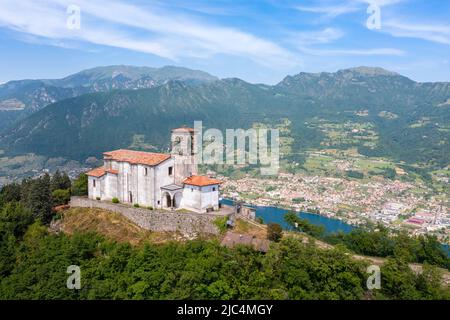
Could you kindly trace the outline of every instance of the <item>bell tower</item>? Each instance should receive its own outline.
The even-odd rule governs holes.
[[[175,161],[174,175],[175,179],[175,184],[181,184],[184,179],[192,175],[197,175],[198,171],[197,166],[195,159],[194,141],[195,137],[195,130],[191,128],[185,127],[174,129],[171,132],[171,139],[172,149],[171,154]]]

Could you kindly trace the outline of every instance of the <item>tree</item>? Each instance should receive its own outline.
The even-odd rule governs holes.
[[[59,170],[57,170],[51,179],[51,188],[52,192],[58,189],[70,189],[71,187],[71,183],[70,179],[66,173],[61,174]]]
[[[364,174],[363,173],[358,171],[348,170],[346,173],[347,177],[358,179],[362,179],[364,178]]]
[[[12,183],[2,187],[0,191],[0,207],[4,205],[9,202],[19,202],[21,199],[21,186],[17,183]]]
[[[442,280],[442,272],[436,267],[425,263],[423,266],[423,270],[421,274],[419,274],[417,281],[417,288],[425,299],[438,300],[450,300],[450,288],[444,288],[441,286]]]
[[[30,224],[34,221],[32,213],[19,202],[10,202],[5,205],[0,211],[0,234],[10,234],[19,239],[25,232]]]
[[[417,261],[421,263],[426,262],[432,264],[441,266],[450,270],[450,259],[442,248],[442,246],[438,240],[436,236],[427,235],[417,237],[420,244],[420,248],[417,254]]]
[[[35,218],[41,220],[45,224],[50,222],[52,215],[52,202],[50,180],[50,175],[46,174],[39,178],[32,181],[29,192],[29,196],[28,205],[32,212]]]
[[[25,208],[18,202],[8,202],[0,211],[0,278],[10,273],[14,266],[17,241],[22,238],[29,225],[33,222],[33,218],[31,212]]]
[[[267,226],[267,239],[272,241],[277,242],[282,238],[282,229],[280,225],[276,223],[269,223]]]
[[[382,288],[381,286],[382,293],[395,299],[406,300],[420,299],[420,293],[417,291],[415,286],[416,282],[416,277],[406,261],[399,257],[394,258],[389,258],[385,264],[381,268],[381,278]]]
[[[52,192],[53,205],[55,206],[68,204],[67,203],[70,201],[70,190],[68,189],[57,189]]]
[[[72,195],[79,196],[84,196],[88,195],[88,177],[85,173],[81,173],[78,177],[73,183],[72,188]]]
[[[291,211],[287,213],[286,213],[284,217],[284,220],[293,228],[299,231],[305,232],[305,233],[317,238],[321,238],[324,232],[324,227],[311,224],[305,219],[301,219],[297,214],[297,213]]]

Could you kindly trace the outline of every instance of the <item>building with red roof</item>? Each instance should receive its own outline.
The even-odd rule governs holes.
[[[219,206],[219,189],[221,181],[207,176],[197,175],[196,153],[193,148],[195,136],[195,129],[183,127],[172,130],[172,153],[159,153],[120,149],[103,153],[103,166],[87,172],[89,199],[110,200],[116,198],[122,203],[137,204],[141,206],[173,210],[184,209],[201,213],[218,210]]]

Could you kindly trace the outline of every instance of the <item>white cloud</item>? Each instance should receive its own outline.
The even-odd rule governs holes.
[[[301,48],[300,50],[307,54],[318,56],[401,56],[405,54],[405,52],[401,50],[393,48],[386,48],[364,49],[321,49]]]
[[[438,24],[409,23],[392,20],[383,22],[381,31],[386,32],[390,34],[395,37],[400,37],[415,38],[438,43],[445,44],[450,44],[450,25]]]
[[[99,0],[95,1],[77,0],[76,4],[81,8],[81,30],[70,30],[65,27],[67,18],[66,9],[71,2],[66,0],[41,0],[37,1],[21,0],[2,0],[0,7],[0,25],[19,32],[54,40],[72,40],[88,42],[93,44],[110,46],[148,53],[174,60],[183,57],[207,57],[217,54],[225,54],[248,58],[261,64],[276,67],[291,67],[300,64],[298,57],[293,53],[272,42],[233,28],[207,24],[197,20],[191,16],[181,15],[165,11],[158,11],[147,6],[139,7],[120,1],[111,1]]]
[[[373,4],[381,7],[386,6],[398,4],[399,3],[407,1],[405,0],[352,0],[355,2],[362,2],[368,4]]]
[[[289,41],[295,45],[323,44],[332,42],[341,38],[344,36],[344,32],[342,30],[335,28],[327,28],[317,31],[312,31],[293,33]]]
[[[322,14],[328,18],[334,18],[341,15],[353,12],[360,11],[361,7],[354,3],[348,2],[350,3],[342,3],[334,5],[309,6],[304,6],[300,5],[295,7],[297,10],[305,12],[315,13]]]
[[[327,28],[317,31],[300,32],[291,35],[288,40],[289,43],[294,46],[301,52],[305,54],[317,56],[378,56],[383,55],[396,56],[405,55],[404,51],[398,49],[392,48],[350,49],[346,49],[314,48],[315,45],[322,45],[331,43],[342,38],[345,34],[342,30],[335,28]]]
[[[366,10],[368,5],[372,4],[381,7],[398,4],[406,0],[337,0],[339,1],[325,2],[322,1],[320,5],[309,6],[301,5],[293,7],[300,11],[313,13],[320,14],[325,18],[332,19],[342,15],[359,11]]]

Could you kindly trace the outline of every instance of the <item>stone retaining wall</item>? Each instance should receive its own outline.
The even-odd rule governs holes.
[[[229,214],[219,212],[207,213],[182,212],[159,210],[151,210],[143,208],[137,208],[122,204],[115,204],[110,202],[94,200],[84,197],[71,197],[70,206],[75,207],[98,208],[116,212],[121,214],[142,228],[153,231],[164,232],[179,232],[185,236],[192,237],[202,234],[219,234],[219,231],[214,222],[217,218],[221,218]]]

